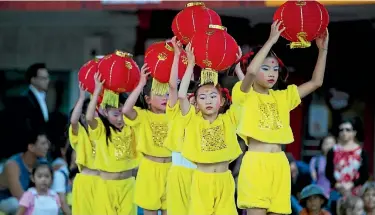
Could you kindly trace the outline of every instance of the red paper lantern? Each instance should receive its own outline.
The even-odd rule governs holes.
[[[97,58],[93,59],[84,64],[79,71],[78,76],[79,81],[82,85],[88,92],[92,94],[94,92],[95,86],[94,75],[98,70],[98,65],[99,59],[95,59]]]
[[[227,33],[226,28],[222,26],[214,25],[209,25],[209,28],[206,30],[197,32],[192,39],[191,43],[194,50],[195,60],[196,64],[202,68],[201,79],[201,83],[213,82],[216,86],[218,77],[217,72],[227,69],[235,63],[237,59],[237,54],[239,50],[237,43],[233,37]]]
[[[114,107],[118,107],[118,94],[125,92],[131,92],[137,85],[139,81],[140,77],[140,71],[138,66],[132,58],[132,54],[125,52],[121,51],[117,51],[114,53],[106,56],[99,62],[98,66],[98,70],[101,75],[103,80],[105,80],[104,86],[103,105],[109,105]]]
[[[152,89],[153,93],[160,95],[164,95],[168,92],[168,88],[169,88],[168,84],[170,77],[171,68],[173,63],[174,57],[174,51],[172,43],[163,41],[164,42],[158,42],[153,44],[146,50],[145,57],[145,61],[150,69],[151,75],[153,79]],[[178,69],[178,78],[182,79],[187,66],[187,59],[186,54],[182,49],[181,51]]]
[[[206,7],[203,2],[192,2],[187,4],[185,9],[184,9],[177,14],[173,20],[172,25],[172,30],[174,34],[177,38],[180,41],[185,45],[189,43],[191,39],[197,31],[203,30],[207,29],[210,24],[217,25],[221,25],[221,19],[219,15],[214,11]]]
[[[281,26],[286,28],[284,32],[280,35],[291,42],[290,48],[305,48],[311,46],[311,42],[318,36],[325,32],[327,27],[329,23],[329,16],[328,12],[324,6],[318,2],[313,0],[307,1],[288,1],[281,5],[276,11],[273,18],[275,20],[279,20],[283,22]]]

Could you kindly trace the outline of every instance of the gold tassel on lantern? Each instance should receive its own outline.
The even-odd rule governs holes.
[[[297,35],[298,40],[299,38],[299,42],[293,42],[290,44],[290,48],[292,49],[297,48],[307,48],[311,46],[311,42],[307,41],[306,38],[307,34],[304,32],[299,32]]]
[[[119,96],[116,92],[106,89],[104,91],[103,99],[101,105],[102,108],[105,108],[106,105],[117,108],[119,104]]]
[[[168,93],[169,89],[169,84],[167,83],[162,83],[158,81],[155,79],[153,79],[152,84],[151,90],[153,94],[158,95],[166,95]]]
[[[218,73],[214,70],[210,68],[206,68],[201,71],[200,84],[202,85],[210,83],[212,83],[216,86],[218,83]]]

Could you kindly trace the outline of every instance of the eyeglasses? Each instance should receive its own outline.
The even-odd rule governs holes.
[[[345,132],[344,131],[346,132],[350,132],[354,130],[351,128],[339,128],[340,133],[341,132]]]

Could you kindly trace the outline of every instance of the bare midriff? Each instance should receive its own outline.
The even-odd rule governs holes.
[[[131,170],[128,170],[120,172],[112,172],[100,171],[99,173],[100,177],[104,180],[122,180],[127,179],[133,176],[133,169],[129,169]]]
[[[82,167],[81,170],[81,174],[88,175],[97,176],[99,175],[99,171],[97,170],[91,169],[86,167]]]
[[[229,161],[225,161],[225,162],[214,163],[210,164],[197,163],[197,169],[203,172],[212,173],[222,173],[228,171],[229,167]]]
[[[266,143],[256,140],[252,138],[249,138],[248,141],[248,151],[257,152],[258,152],[277,153],[282,151],[282,149],[281,144],[274,144]]]
[[[172,162],[172,157],[158,157],[144,154],[144,157],[152,161],[159,163],[168,163]]]

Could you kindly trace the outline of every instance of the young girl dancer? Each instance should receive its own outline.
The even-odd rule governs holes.
[[[279,76],[280,65],[277,56],[271,51],[271,47],[276,43],[280,35],[284,29],[280,29],[281,22],[276,21],[272,24],[270,36],[268,40],[260,50],[256,53],[249,66],[244,80],[236,85],[233,90],[233,103],[246,99],[242,113],[241,121],[237,129],[238,134],[242,137],[247,139],[248,143],[248,151],[244,155],[238,180],[238,198],[237,202],[239,207],[247,210],[247,215],[282,214],[291,214],[291,209],[290,202],[291,182],[290,169],[287,158],[281,148],[281,144],[288,144],[293,142],[293,135],[289,123],[289,112],[299,105],[302,98],[308,95],[322,85],[326,62],[328,43],[328,33],[317,38],[316,42],[319,49],[319,56],[311,80],[299,86],[291,85],[285,90],[271,90]]]
[[[121,215],[133,215],[137,213],[137,208],[133,201],[134,195],[135,178],[133,177],[132,170],[138,166],[139,158],[136,153],[135,136],[133,129],[124,123],[124,117],[121,110],[126,98],[122,95],[119,96],[119,108],[107,106],[102,110],[102,114],[99,115],[99,118],[94,118],[95,114],[99,95],[102,90],[103,82],[99,74],[95,74],[95,90],[91,100],[87,109],[86,118],[89,128],[89,136],[91,140],[95,141],[96,145],[95,167],[98,169],[101,180],[98,180],[96,188],[96,209],[94,214]]]
[[[93,194],[96,188],[96,184],[99,179],[99,172],[96,170],[94,165],[96,149],[95,142],[90,140],[87,130],[87,126],[85,114],[86,114],[88,104],[88,100],[85,101],[85,91],[80,84],[80,95],[71,115],[69,131],[69,137],[70,143],[76,154],[76,162],[80,171],[80,173],[76,175],[73,185],[73,194],[72,213],[75,215],[95,214],[95,203]]]
[[[52,183],[52,179],[53,171],[46,161],[38,164],[33,168],[31,177],[32,181],[35,185],[35,187],[29,188],[22,196],[19,203],[19,207],[17,215],[29,215],[38,214],[58,215],[61,207],[60,200],[58,194],[50,189]]]
[[[181,46],[179,42],[176,42],[176,36],[172,40],[174,51],[174,60],[172,65],[169,83],[169,96],[166,111],[167,114],[171,116],[168,135],[165,146],[172,151],[172,166],[168,174],[167,187],[167,211],[169,215],[188,215],[188,207],[190,199],[190,189],[193,172],[196,166],[181,155],[181,149],[186,127],[180,126],[182,125],[178,118],[180,111],[178,100],[177,82],[178,76],[178,68]]]
[[[156,215],[158,210],[162,210],[163,214],[166,214],[167,205],[166,200],[166,187],[168,171],[171,165],[171,152],[163,146],[168,132],[168,116],[165,114],[167,102],[167,95],[160,95],[154,94],[151,90],[151,81],[146,81],[149,74],[146,63],[141,70],[141,78],[138,85],[129,96],[123,108],[126,124],[134,128],[137,134],[137,148],[144,156],[141,161],[138,170],[135,191],[135,203],[144,209],[144,215]],[[147,109],[141,109],[134,107],[135,103],[143,90],[145,100],[149,108]]]
[[[230,162],[236,159],[242,152],[237,139],[236,130],[238,119],[237,113],[240,106],[233,105],[223,114],[219,113],[221,108],[225,103],[220,86],[216,86],[212,83],[201,84],[194,93],[197,107],[200,111],[196,113],[196,108],[190,104],[187,98],[187,93],[189,82],[195,63],[195,58],[190,44],[188,44],[186,49],[188,60],[188,66],[181,83],[178,95],[180,104],[181,118],[181,123],[185,128],[185,135],[182,147],[182,155],[197,165],[197,170],[194,172],[191,187],[191,196],[189,208],[189,214],[193,215],[202,214],[210,214],[237,215],[236,205],[234,199],[235,184],[231,173],[228,168]]]

